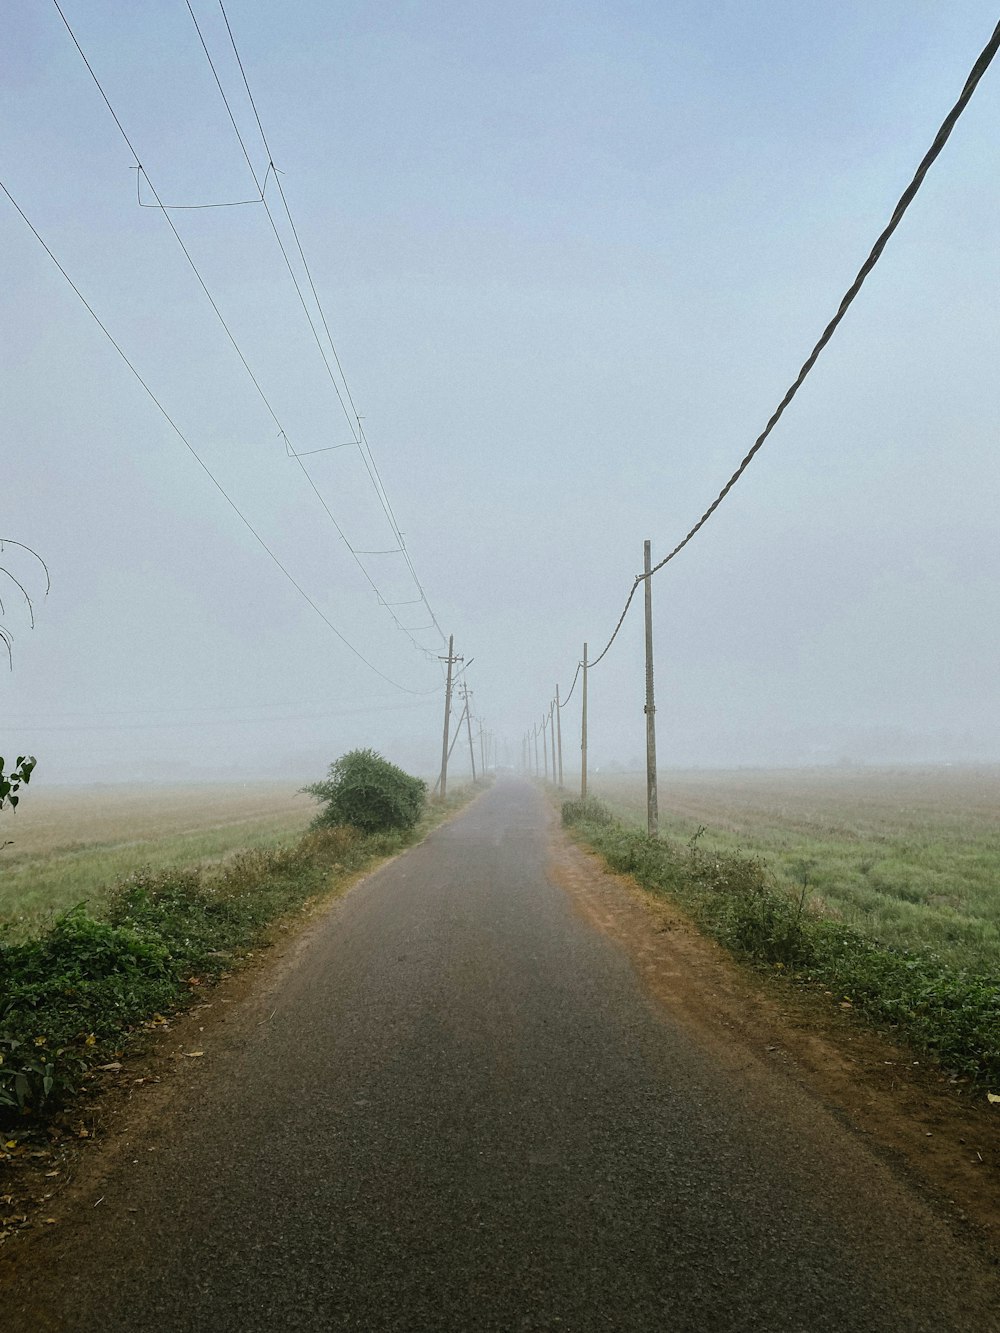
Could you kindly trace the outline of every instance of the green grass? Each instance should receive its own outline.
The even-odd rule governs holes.
[[[264,784],[220,785],[216,786],[93,788],[31,791],[15,815],[5,813],[0,829],[0,841],[11,840],[11,845],[0,851],[0,919],[11,938],[25,938],[46,929],[59,914],[81,903],[98,914],[116,882],[140,867],[160,871],[179,866],[211,866],[243,851],[279,847],[297,841],[315,812],[315,803],[290,788],[276,790]]]
[[[666,836],[685,842],[700,833],[697,844],[706,851],[764,856],[776,882],[793,893],[806,883],[813,902],[829,920],[849,926],[879,942],[901,948],[930,949],[955,967],[995,968],[1000,945],[1000,768],[881,769],[819,769],[781,772],[661,773],[659,785],[660,829]],[[599,775],[591,784],[593,792],[627,823],[645,826],[645,783],[637,777]]]
[[[795,982],[820,989],[933,1056],[967,1078],[994,1085],[1000,1083],[1000,984],[994,959],[988,967],[958,966],[939,951],[887,943],[834,919],[809,898],[807,885],[799,884],[796,893],[772,874],[765,859],[736,852],[715,850],[665,837],[650,840],[644,830],[616,819],[596,801],[565,803],[562,820],[615,870],[632,875],[642,885],[681,904],[701,927],[741,958],[776,969]]]

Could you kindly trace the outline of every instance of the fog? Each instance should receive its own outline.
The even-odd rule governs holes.
[[[585,640],[593,657],[607,642],[650,538],[655,561],[691,527],[753,442],[835,308],[953,102],[997,18],[987,3],[595,3],[232,3],[227,9],[270,146],[375,460],[433,615],[467,662],[476,713],[512,764],[557,686],[567,693]],[[14,666],[0,671],[0,753],[36,753],[39,783],[229,777],[309,779],[346,748],[369,744],[415,771],[432,772],[441,752],[443,642],[421,604],[396,610],[422,651],[393,622],[347,546],[384,552],[396,544],[358,448],[324,451],[352,439],[261,204],[170,213],[294,449],[302,452],[339,535],[226,337],[159,209],[138,207],[134,161],[53,6],[10,0],[1,22],[3,178],[10,192],[191,444],[316,607],[382,675],[360,661],[283,576],[168,425],[5,197],[0,196],[4,466],[0,536],[28,544],[46,560],[52,591],[29,553],[6,546],[1,561],[35,598],[35,628],[13,583],[0,589]],[[705,529],[653,582],[659,757],[662,766],[1000,761],[997,487],[1000,67],[989,72],[867,286],[760,455]],[[250,199],[254,184],[185,6],[66,0],[65,12],[162,201],[190,205]],[[638,767],[644,739],[641,598],[590,681],[591,762]],[[268,165],[217,5],[193,3],[260,177]],[[418,594],[399,553],[360,557],[384,600],[406,602]],[[562,715],[567,768],[577,764],[579,688]]]

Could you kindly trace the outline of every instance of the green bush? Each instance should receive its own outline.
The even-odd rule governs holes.
[[[24,1113],[42,1108],[74,1090],[81,1070],[86,1067],[85,1053],[149,1013],[170,1003],[178,982],[167,950],[156,936],[92,918],[80,907],[58,918],[50,931],[40,938],[0,948],[0,1107]]]
[[[312,829],[349,824],[367,834],[411,829],[416,825],[424,809],[426,785],[422,780],[409,775],[371,749],[359,749],[347,753],[331,765],[326,779],[302,789],[323,803],[323,808],[312,822]]]
[[[801,901],[797,904],[779,890],[761,886],[753,890],[739,892],[728,897],[721,913],[718,932],[720,939],[736,953],[767,963],[800,966],[810,963],[815,958],[815,947],[803,915]]]
[[[613,822],[613,816],[607,805],[595,798],[589,797],[584,799],[566,800],[562,805],[562,824],[567,827],[583,823],[599,825],[607,825]]]

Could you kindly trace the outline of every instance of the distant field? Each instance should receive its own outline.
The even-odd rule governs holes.
[[[827,915],[841,919],[890,944],[931,947],[955,964],[996,970],[1000,956],[1000,767],[942,768],[919,769],[831,769],[712,772],[661,772],[659,780],[660,832],[688,841],[704,826],[698,845],[703,849],[741,850],[764,858],[780,881],[800,891],[805,877],[814,901]],[[624,818],[645,825],[645,775],[595,775],[590,789]]]
[[[194,786],[103,786],[51,789],[33,785],[24,791],[17,812],[0,812],[0,840],[13,843],[0,852],[0,922],[12,923],[18,935],[44,924],[53,914],[85,901],[97,906],[112,883],[139,866],[161,867],[217,862],[238,851],[293,839],[304,830],[316,807],[314,802],[291,787],[256,783]]]

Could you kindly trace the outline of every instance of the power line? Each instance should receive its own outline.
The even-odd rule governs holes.
[[[145,203],[141,197],[139,173],[136,178],[138,206],[142,208],[157,209],[165,208],[174,211],[188,211],[249,206],[259,205],[264,202],[264,196],[271,169],[270,166],[265,174],[263,183],[259,185],[259,196],[252,199],[227,201],[199,204],[153,204]]]
[[[178,437],[223,498],[274,564],[303,599],[350,652],[383,680],[406,693],[416,695],[436,693],[439,687],[425,691],[414,690],[395,681],[361,653],[334,624],[295,578],[232,498],[184,433],[167,411],[50,248],[1,179],[0,188],[32,233],[173,431]]]
[[[793,399],[836,330],[884,251],[885,247],[919,190],[928,172],[949,138],[955,125],[971,99],[980,81],[1000,48],[1000,22],[973,66],[958,99],[946,117],[908,185],[899,199],[888,223],[875,242],[869,254],[842,299],[838,308],[767,423],[738,467],[708,508],[678,544],[646,574],[636,576],[615,629],[602,652],[588,666],[597,666],[617,637],[639,584],[656,573],[676,557],[709,520],[744,473]]]
[[[196,728],[252,726],[259,727],[331,720],[347,716],[364,715],[429,707],[434,701],[427,699],[420,702],[338,710],[313,714],[262,718],[202,718],[195,720],[166,722],[56,725],[51,724],[37,725],[16,721],[5,721],[7,731],[12,731],[20,727],[35,733],[39,732],[60,734],[88,732],[113,732],[151,730],[175,730]]]
[[[144,178],[175,239],[266,409],[287,444],[287,435],[271,402],[247,359],[213,295],[143,165],[134,146],[61,7],[58,0],[52,0],[94,83],[135,160],[137,173]],[[379,589],[360,559],[308,470],[295,451],[291,452],[321,506],[379,600],[383,600]],[[251,171],[266,209],[263,184],[258,180],[251,163]],[[411,636],[406,635],[418,651],[429,657],[430,653]],[[401,631],[406,632],[390,609],[390,616]],[[285,254],[285,260],[291,273],[291,267]]]
[[[569,702],[572,697],[578,679],[582,668],[582,663],[578,662],[576,670],[570,690],[565,699],[561,700],[559,704],[560,709],[565,707]],[[588,662],[588,669],[590,664]]]
[[[270,156],[270,150],[261,128],[261,135],[265,150],[269,158],[263,181],[259,180],[253,162],[213,59],[190,0],[184,0],[203,51],[249,170],[257,188],[271,228],[320,354],[334,390],[349,426],[354,434],[354,425],[342,392],[334,374],[300,285],[266,197],[266,186],[268,178],[272,173],[279,190],[294,234],[295,230],[281,184],[279,174]],[[368,553],[357,549],[347,540],[331,513],[331,519],[369,583],[378,594],[378,590],[372,578],[359,557]],[[223,14],[234,50],[254,113],[260,127],[260,122],[233,37],[224,10]],[[406,635],[417,650],[430,657],[431,653],[415,640],[410,632],[400,622],[390,609],[389,613],[397,627]],[[324,507],[329,511],[305,465],[300,460],[299,465]],[[350,400],[350,392],[331,339],[331,344],[344,384],[344,390]],[[308,267],[305,263],[304,254],[296,234],[295,238],[308,275]],[[293,450],[291,456],[299,460],[308,454]],[[390,526],[394,534],[401,543],[401,536],[390,519]],[[313,287],[313,294],[319,307],[318,298]],[[359,446],[358,438],[354,437],[353,444]],[[310,454],[317,451],[306,451]]]
[[[194,706],[188,705],[181,706],[171,705],[158,708],[122,708],[107,710],[94,709],[59,711],[48,710],[42,715],[46,720],[61,719],[68,720],[67,725],[76,725],[73,719],[150,717],[168,715],[173,718],[178,715],[263,712],[275,709],[309,709],[327,714],[327,701],[317,702],[301,699],[286,699],[242,704],[229,701]],[[337,710],[337,714],[361,713],[370,711],[395,710],[414,708],[422,705],[406,702],[390,702],[386,700],[375,700],[367,704],[348,709]],[[21,716],[12,725],[20,726],[33,725],[33,718]],[[276,714],[257,719],[263,722],[283,721],[282,715]]]
[[[334,342],[325,311],[321,301],[277,170],[233,32],[223,2],[219,0],[220,8],[249,100],[268,159],[269,167],[274,168],[279,195],[318,311],[320,316],[357,425],[358,447],[384,511],[403,553],[412,578],[444,643],[446,638],[429,602],[406,546],[364,429],[362,419],[358,412]],[[249,163],[249,154],[243,148]]]

